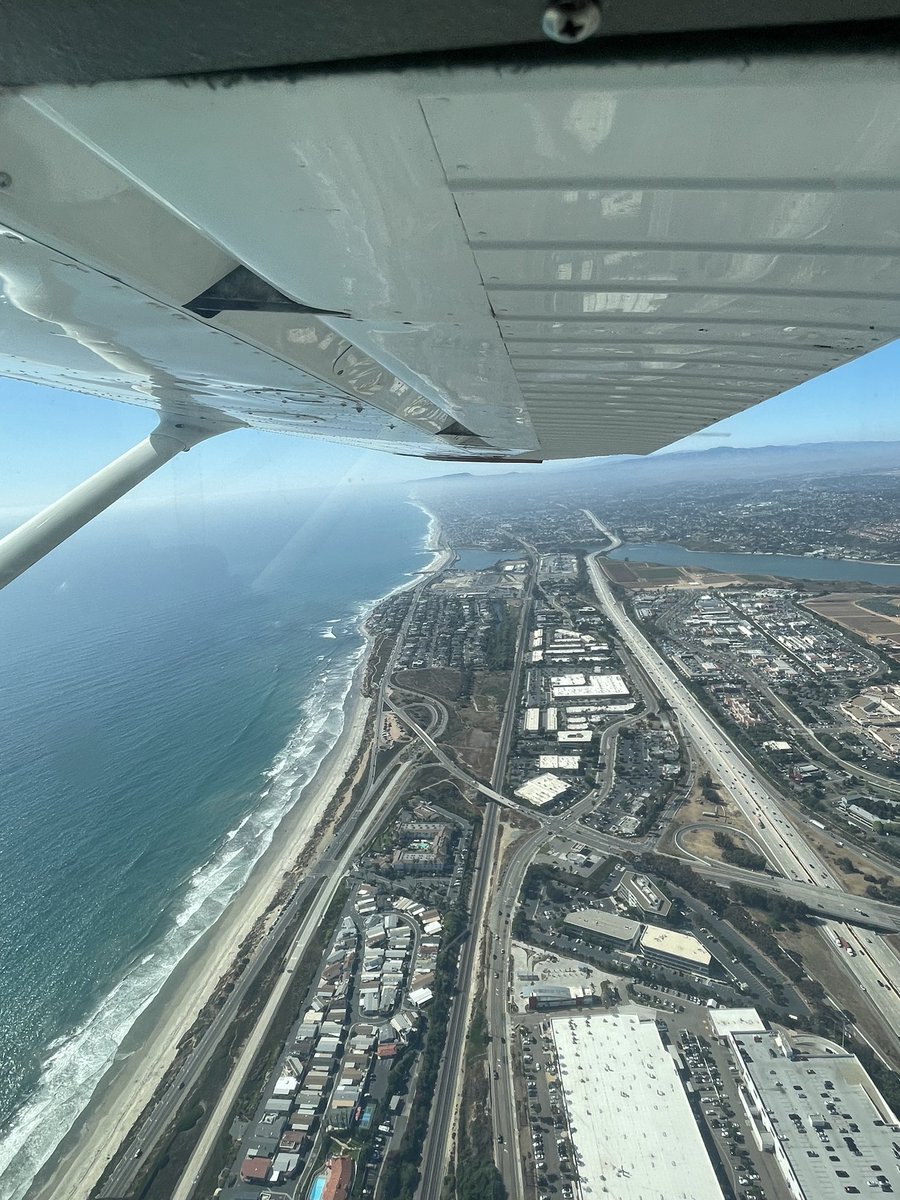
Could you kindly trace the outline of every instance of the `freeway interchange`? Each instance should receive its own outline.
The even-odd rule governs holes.
[[[774,871],[764,875],[721,864],[695,863],[695,870],[721,884],[748,883],[799,900],[836,924],[820,926],[823,938],[838,936],[854,951],[836,956],[845,971],[895,1039],[900,1029],[900,964],[889,946],[871,929],[857,928],[862,923],[893,933],[900,927],[900,912],[894,905],[849,895],[821,856],[809,845],[787,807],[647,640],[614,594],[595,556],[586,561],[598,604],[620,638],[623,658],[677,714],[681,731],[693,751],[706,761],[755,829],[755,835]],[[493,818],[499,809],[526,811],[538,830],[521,837],[493,875],[490,897],[484,896],[489,865],[481,858],[473,922],[483,910],[486,924],[482,971],[488,1026],[494,1048],[491,1093],[495,1162],[511,1197],[526,1195],[518,1142],[519,1118],[517,1113],[510,1016],[512,918],[527,869],[554,836],[567,836],[595,850],[616,854],[652,849],[652,839],[627,840],[588,829],[577,820],[597,797],[593,796],[558,815],[538,813],[502,793],[503,772],[495,768],[490,788],[468,775],[400,709],[394,710],[455,778],[464,779],[485,797],[492,823],[485,831],[494,839]],[[419,1189],[420,1200],[438,1200],[446,1157],[439,1169],[431,1155]],[[480,979],[467,961],[454,1007],[467,1012]],[[464,1040],[457,1035],[446,1047],[443,1072],[462,1075]],[[447,1123],[452,1115],[447,1104],[437,1104],[432,1122]],[[510,709],[516,708],[517,681],[510,688]],[[624,720],[604,733],[612,742]],[[525,628],[523,623],[517,661],[518,675]],[[498,763],[508,748],[498,746]],[[609,770],[602,788],[612,785]],[[446,1129],[436,1143],[447,1143]]]
[[[555,838],[567,838],[605,855],[639,854],[655,849],[654,836],[627,839],[589,828],[579,821],[614,785],[617,736],[636,717],[622,717],[603,731],[600,748],[606,766],[592,793],[561,813],[538,812],[504,793],[507,757],[520,712],[521,681],[538,561],[534,556],[521,611],[513,670],[489,784],[474,777],[439,744],[447,724],[447,711],[440,702],[421,695],[415,706],[427,714],[429,728],[410,714],[391,689],[397,654],[422,589],[417,587],[371,704],[375,737],[385,712],[393,713],[412,735],[413,745],[380,771],[373,752],[358,814],[342,827],[313,874],[295,894],[207,1032],[134,1136],[106,1183],[103,1195],[125,1195],[138,1174],[141,1156],[159,1141],[193,1088],[288,921],[308,905],[276,982],[173,1194],[179,1200],[189,1200],[288,985],[291,967],[297,964],[351,864],[382,822],[414,762],[424,755],[438,762],[447,775],[484,801],[484,817],[470,896],[471,935],[460,947],[458,988],[452,1004],[421,1162],[418,1200],[439,1200],[452,1154],[464,1075],[466,1039],[476,1000],[483,993],[492,1050],[489,1079],[494,1159],[510,1198],[528,1195],[519,1140],[521,1120],[513,1058],[511,1012],[513,919],[527,870]],[[676,713],[693,773],[703,760],[748,820],[772,871],[765,875],[702,859],[691,864],[695,872],[723,886],[744,882],[803,902],[832,924],[820,926],[822,935],[870,1012],[896,1038],[900,1030],[900,962],[877,931],[900,931],[900,907],[848,894],[829,866],[807,841],[783,798],[776,793],[646,638],[615,594],[595,554],[585,562],[599,608],[616,633],[619,654],[651,710],[658,695]],[[501,832],[519,826],[501,857]],[[836,953],[838,938],[854,952]]]
[[[842,890],[840,881],[791,820],[785,808],[754,771],[751,764],[639,630],[615,596],[596,555],[588,560],[588,570],[598,601],[627,648],[662,697],[676,710],[683,733],[691,740],[755,829],[756,840],[762,845],[771,863],[787,878],[817,889]],[[837,932],[854,951],[845,964],[862,990],[877,989],[881,1011],[895,1038],[900,1032],[900,963],[882,938],[862,934],[845,924]]]

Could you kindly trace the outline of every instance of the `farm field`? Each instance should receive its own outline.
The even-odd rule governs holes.
[[[874,645],[885,642],[900,643],[900,612],[893,606],[900,601],[900,597],[888,594],[865,594],[836,592],[816,597],[804,602],[806,607],[817,614],[840,625],[861,636]],[[891,610],[896,615],[887,615]]]

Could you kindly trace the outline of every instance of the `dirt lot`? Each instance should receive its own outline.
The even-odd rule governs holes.
[[[475,677],[472,704],[454,709],[460,728],[454,728],[450,744],[473,773],[484,781],[490,781],[501,722],[509,688],[509,672],[480,672]]]
[[[398,671],[394,677],[396,684],[402,688],[432,696],[440,700],[452,702],[457,698],[461,684],[461,675],[457,670],[446,668],[425,668],[423,669]]]
[[[863,637],[873,645],[886,640],[892,642],[900,640],[900,614],[894,617],[862,607],[862,602],[875,602],[882,608],[881,601],[897,600],[897,597],[879,593],[864,594],[840,592],[827,594],[804,602],[806,607],[817,614],[842,626]]]
[[[659,850],[664,853],[679,853],[673,837],[679,828],[699,821],[710,820],[703,815],[712,811],[711,805],[704,800],[699,787],[695,786],[690,797],[681,806],[660,839]],[[737,831],[752,832],[752,827],[728,795],[723,790],[720,794],[722,802],[719,812],[725,812],[721,823]],[[696,849],[695,853],[706,853]],[[714,847],[717,858],[719,851]]]
[[[679,838],[680,845],[692,853],[713,861],[725,861],[722,851],[715,843],[714,838],[716,830],[712,828],[700,828],[689,830],[681,834]],[[760,854],[760,847],[740,831],[722,822],[721,831],[731,837],[736,843],[753,853]]]
[[[506,671],[498,672],[480,672],[476,675],[474,687],[473,707],[480,713],[502,713],[507,701],[510,683],[510,673]]]
[[[693,588],[713,588],[739,585],[747,581],[744,577],[691,567],[687,568],[635,562],[600,559],[601,566],[611,581],[623,586],[644,589],[656,587]]]
[[[461,764],[468,768],[481,781],[490,783],[497,743],[497,732],[488,732],[470,727],[466,727],[454,737],[450,745],[455,752]],[[460,716],[463,720],[472,710],[460,710]]]
[[[649,584],[660,583],[673,583],[682,581],[685,574],[681,568],[669,566],[646,564],[638,564],[632,569],[640,582]]]
[[[604,572],[612,582],[620,584],[632,584],[637,581],[634,573],[628,564],[603,558],[599,560]]]

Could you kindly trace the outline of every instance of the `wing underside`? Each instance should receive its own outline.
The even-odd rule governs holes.
[[[406,453],[447,457],[540,459],[651,451],[891,341],[900,329],[900,81],[893,58],[873,56],[760,57],[630,65],[558,60],[520,70],[495,64],[236,78],[227,86],[189,79],[25,88],[0,95],[0,373],[157,408],[165,414],[224,428],[239,425],[334,438]]]

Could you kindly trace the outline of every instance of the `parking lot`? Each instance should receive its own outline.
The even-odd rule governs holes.
[[[712,1156],[720,1163],[726,1196],[730,1189],[738,1200],[791,1200],[783,1180],[772,1160],[758,1150],[749,1134],[738,1095],[736,1069],[725,1048],[710,1036],[707,1006],[683,1000],[671,1012],[652,1000],[649,1007],[657,1009],[657,1026],[664,1041],[676,1049],[686,1086]],[[519,1016],[513,1027],[512,1049],[517,1079],[517,1110],[527,1112],[527,1120],[520,1119],[520,1151],[528,1193],[540,1200],[582,1200],[578,1172],[578,1154],[568,1130],[564,1103],[545,1012]],[[624,1004],[619,1011],[638,1010]]]
[[[580,1200],[576,1154],[567,1127],[562,1092],[558,1079],[552,1041],[544,1032],[543,1021],[536,1015],[514,1025],[513,1050],[518,1076],[524,1080],[528,1119],[520,1129],[520,1150],[525,1168],[525,1179],[539,1199],[549,1200],[559,1196],[564,1200]]]
[[[679,1028],[673,1038],[678,1049],[692,1089],[698,1098],[699,1110],[708,1129],[735,1195],[743,1200],[787,1200],[788,1196],[782,1177],[770,1160],[756,1148],[755,1143],[747,1135],[747,1128],[739,1098],[736,1077],[737,1070],[725,1049],[696,1028],[689,1028],[679,1019]]]

